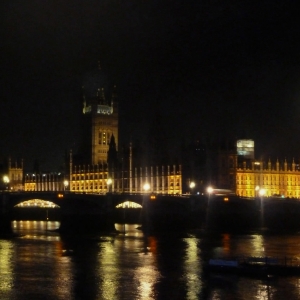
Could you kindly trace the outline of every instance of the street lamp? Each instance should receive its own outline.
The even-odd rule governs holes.
[[[66,191],[68,186],[69,186],[69,181],[68,180],[64,180],[63,185],[64,183],[64,191]]]
[[[261,187],[257,186],[255,188],[255,196],[256,198],[259,192],[260,188]]]
[[[263,201],[263,197],[266,193],[266,190],[264,189],[259,189],[260,200],[261,210],[261,228],[265,227],[264,226],[264,210]]]
[[[9,177],[6,175],[3,176],[3,181],[5,185],[5,189],[8,189],[8,185],[10,181]]]
[[[191,184],[189,185],[190,189],[190,193],[192,194],[193,190],[195,187],[195,182],[193,181],[189,183]]]
[[[259,194],[262,198],[266,193],[266,190],[264,189],[259,189]]]
[[[206,209],[205,216],[205,228],[208,228],[209,226],[209,222],[210,206],[210,197],[213,192],[213,189],[210,185],[206,190],[208,194]]]
[[[112,180],[111,178],[108,178],[107,181],[108,192],[111,192]]]
[[[149,218],[149,209],[151,210],[149,206],[150,204],[148,200],[148,196],[147,194],[150,189],[150,185],[149,183],[145,183],[143,186],[144,193],[142,197],[142,226],[147,230],[150,228],[151,224]]]
[[[207,189],[207,193],[209,194],[209,197],[213,191],[213,189],[210,185]]]
[[[149,183],[145,183],[143,186],[144,191],[147,193],[150,189],[150,184]]]

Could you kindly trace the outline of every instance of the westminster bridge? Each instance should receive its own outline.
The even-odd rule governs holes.
[[[12,213],[16,205],[28,200],[37,199],[51,202],[60,207],[60,232],[95,231],[114,231],[114,214],[118,205],[128,201],[142,205],[139,222],[144,230],[179,230],[191,228],[220,229],[233,229],[237,230],[267,228],[278,230],[285,229],[300,229],[300,199],[294,199],[270,197],[250,198],[245,198],[234,195],[176,195],[111,193],[103,194],[95,194],[64,192],[44,192],[40,191],[32,192],[4,192],[0,193],[0,233],[11,231]]]
[[[140,223],[142,223],[144,228],[152,229],[154,227],[175,227],[179,225],[183,228],[188,223],[191,210],[191,200],[189,196],[169,195],[139,194],[115,193],[99,194],[66,192],[62,191],[51,192],[49,191],[37,191],[27,192],[2,192],[0,195],[0,206],[1,212],[0,227],[0,231],[9,231],[12,212],[15,207],[25,201],[35,199],[52,202],[60,208],[61,221],[60,228],[61,231],[96,230],[114,230],[114,220],[113,216],[117,206],[128,201],[141,205]],[[203,199],[203,205],[205,205],[205,200]]]

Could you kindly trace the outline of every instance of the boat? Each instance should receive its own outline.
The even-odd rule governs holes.
[[[300,275],[300,261],[293,258],[289,258],[285,257],[280,259],[272,257],[240,257],[236,258],[226,258],[210,259],[204,267],[208,272],[227,273],[231,273],[243,276],[295,276]]]

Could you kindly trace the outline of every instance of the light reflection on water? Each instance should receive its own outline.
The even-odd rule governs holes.
[[[210,258],[234,256],[238,255],[253,256],[285,256],[300,258],[300,236],[296,234],[274,235],[247,234],[241,235],[227,233],[219,234],[206,234],[202,232],[179,234],[166,234],[146,236],[138,229],[138,225],[129,225],[115,224],[118,232],[108,235],[62,236],[54,230],[60,225],[56,222],[34,221],[12,222],[13,231],[20,236],[0,241],[0,299],[18,300],[25,299],[172,299],[300,299],[300,279],[296,277],[284,278],[255,278],[239,277],[235,275],[208,274],[203,271],[203,262]]]
[[[1,277],[0,284],[0,295],[9,293],[12,288],[13,284],[13,274],[11,257],[13,253],[12,249],[13,245],[11,241],[5,240],[0,242],[0,279]],[[1,296],[0,299],[2,299]]]

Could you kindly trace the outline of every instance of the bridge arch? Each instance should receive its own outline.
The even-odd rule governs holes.
[[[115,208],[119,209],[120,208],[128,208],[133,209],[142,208],[142,205],[138,203],[128,200],[116,205]]]
[[[110,196],[112,203],[115,208],[142,208],[143,206],[143,195],[122,194],[116,194]]]
[[[60,208],[60,206],[55,203],[51,201],[40,199],[28,199],[30,200],[25,200],[21,202],[20,202],[13,207],[19,208],[26,207],[31,207],[48,208]]]

